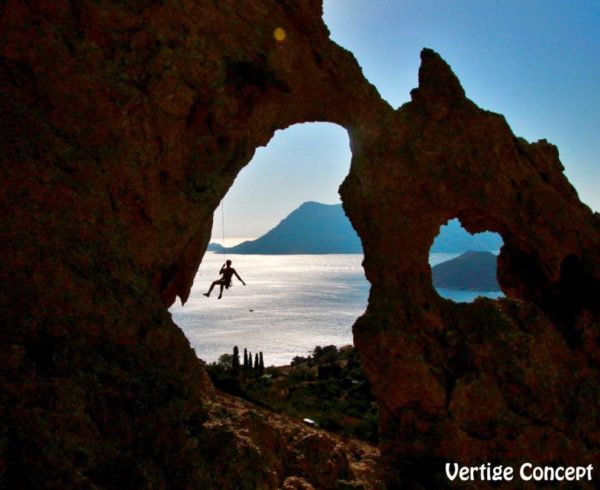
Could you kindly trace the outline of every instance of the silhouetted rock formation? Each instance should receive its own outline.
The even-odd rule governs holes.
[[[432,277],[434,288],[441,288],[456,289],[478,291],[500,291],[496,278],[496,257],[493,253],[469,251],[453,259],[443,262],[432,267]]]
[[[11,488],[123,488],[227,488],[292,486],[299,477],[327,489],[312,458],[337,457],[333,446],[302,438],[296,466],[284,466],[287,451],[277,443],[270,459],[261,458],[260,439],[269,436],[269,421],[236,437],[223,427],[210,383],[181,331],[174,325],[166,309],[178,296],[185,301],[209,239],[213,212],[240,170],[279,128],[306,121],[330,121],[348,129],[353,155],[350,173],[341,187],[344,208],[363,242],[366,276],[372,284],[368,310],[354,325],[355,340],[381,408],[381,455],[389,486],[427,485],[442,478],[442,462],[599,463],[599,244],[599,218],[583,205],[563,175],[556,148],[543,140],[532,144],[514,136],[502,116],[478,109],[466,96],[455,75],[435,52],[423,50],[418,86],[410,103],[394,111],[365,79],[352,55],[329,40],[318,0],[186,2],[28,2],[16,0],[0,4],[0,146],[2,153],[0,215],[0,486]],[[510,299],[455,306],[435,295],[427,255],[441,224],[457,216],[469,232],[488,230],[500,233],[505,241],[498,262],[498,281]],[[334,460],[338,480],[344,480],[344,461]],[[273,37],[275,27],[288,34],[282,42]]]
[[[364,245],[366,276],[372,284],[369,307],[354,327],[354,339],[380,404],[381,454],[390,484],[436,486],[447,480],[437,470],[446,461],[476,462],[492,460],[519,466],[523,461],[575,463],[598,460],[599,439],[594,435],[600,412],[588,402],[600,394],[600,380],[597,368],[598,348],[599,282],[599,217],[582,204],[564,176],[556,148],[544,141],[530,144],[514,136],[502,116],[481,110],[468,100],[449,67],[434,51],[422,50],[418,88],[412,91],[412,101],[398,109],[380,131],[352,132],[354,150],[351,171],[341,189],[344,206]],[[427,252],[441,224],[456,216],[470,233],[487,230],[500,233],[505,243],[498,258],[498,281],[505,294],[514,299],[480,300],[465,306],[440,299],[433,290]]]

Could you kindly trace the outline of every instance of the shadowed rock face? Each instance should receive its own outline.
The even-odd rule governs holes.
[[[478,109],[465,95],[447,65],[433,51],[423,50],[418,89],[412,91],[412,101],[396,111],[378,135],[353,133],[355,142],[352,169],[342,188],[343,203],[364,244],[366,274],[372,285],[368,311],[354,326],[355,341],[380,401],[382,449],[390,481],[421,483],[446,461],[477,462],[492,460],[518,465],[524,461],[557,462],[598,461],[598,410],[589,403],[598,396],[598,267],[598,217],[578,201],[576,193],[563,176],[556,148],[544,141],[530,144],[514,136],[501,116]],[[457,216],[470,233],[488,230],[500,233],[505,241],[498,262],[498,280],[510,299],[495,301],[481,299],[472,304],[455,304],[438,297],[432,286],[427,252],[441,225]]]
[[[267,143],[276,130],[305,121],[331,121],[348,129],[353,155],[350,173],[341,188],[344,207],[363,242],[366,274],[372,286],[368,310],[354,325],[355,340],[381,405],[381,451],[389,486],[440,484],[443,461],[481,462],[599,463],[599,292],[600,220],[580,200],[563,175],[557,149],[545,141],[530,144],[514,136],[502,116],[481,110],[467,98],[452,71],[435,52],[423,50],[418,86],[409,103],[394,111],[364,78],[353,56],[329,40],[318,1],[256,2],[76,2],[55,1],[9,1],[0,5],[0,138],[1,172],[0,309],[0,485],[57,488],[78,486],[118,487],[125,480],[133,486],[233,488],[229,470],[215,471],[215,461],[242,465],[247,488],[280,484],[297,474],[274,461],[258,472],[244,449],[248,439],[224,436],[222,459],[218,459],[220,445],[206,449],[207,433],[218,433],[212,387],[188,343],[165,309],[178,296],[185,302],[209,238],[213,211],[257,147]],[[441,224],[457,216],[470,233],[488,230],[500,233],[505,241],[498,262],[499,282],[509,299],[460,305],[443,300],[433,290],[427,254]],[[272,32],[279,26],[287,32],[284,41],[276,41]]]

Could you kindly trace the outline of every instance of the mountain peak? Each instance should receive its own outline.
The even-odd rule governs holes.
[[[213,246],[212,251],[233,254],[327,254],[362,253],[362,246],[359,238],[345,214],[341,204],[325,204],[313,201],[307,201],[302,204],[281,221],[278,225],[256,240],[245,242],[233,247],[220,249]]]
[[[314,201],[306,201],[284,218],[278,225],[256,240],[244,242],[236,246],[227,248],[211,244],[209,250],[219,253],[238,254],[362,254],[362,245],[358,236],[346,216],[341,204],[325,204]],[[462,228],[458,220],[452,220],[442,228],[432,247],[430,252],[457,253],[468,251],[484,251],[499,250],[502,245],[502,241],[498,234],[488,232],[471,235]]]

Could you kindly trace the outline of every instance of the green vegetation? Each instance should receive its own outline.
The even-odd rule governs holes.
[[[290,366],[264,368],[263,353],[253,355],[245,349],[243,365],[235,370],[233,360],[239,348],[234,347],[234,354],[222,354],[218,362],[207,365],[207,370],[213,382],[218,389],[245,399],[269,409],[300,419],[311,419],[320,427],[342,435],[376,443],[378,439],[378,406],[371,392],[371,386],[364,376],[358,354],[352,346],[346,346],[339,349],[335,346],[317,346],[309,357],[295,357]]]

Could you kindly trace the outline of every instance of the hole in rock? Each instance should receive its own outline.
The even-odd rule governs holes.
[[[432,271],[432,279],[434,287],[440,296],[455,302],[472,302],[477,297],[482,296],[492,298],[504,296],[497,282],[497,257],[504,242],[499,234],[492,232],[486,232],[471,234],[464,229],[458,219],[453,219],[440,228],[440,232],[431,246],[429,258]]]
[[[200,358],[209,363],[215,362],[224,354],[231,354],[234,345],[238,346],[242,360],[244,347],[253,355],[262,352],[265,366],[289,365],[296,356],[306,357],[318,346],[352,344],[352,324],[366,309],[369,287],[362,266],[362,245],[341,206],[337,189],[349,171],[351,156],[347,132],[337,125],[322,123],[296,125],[276,133],[266,147],[257,149],[254,158],[239,174],[221,205],[215,211],[212,239],[195,279],[189,300],[184,306],[175,305],[170,309],[174,320],[183,330]],[[218,299],[219,286],[215,287],[209,298],[204,296],[212,282],[219,278],[219,270],[226,260],[232,260],[232,266],[248,286],[233,277],[231,289],[224,290],[222,299]]]

